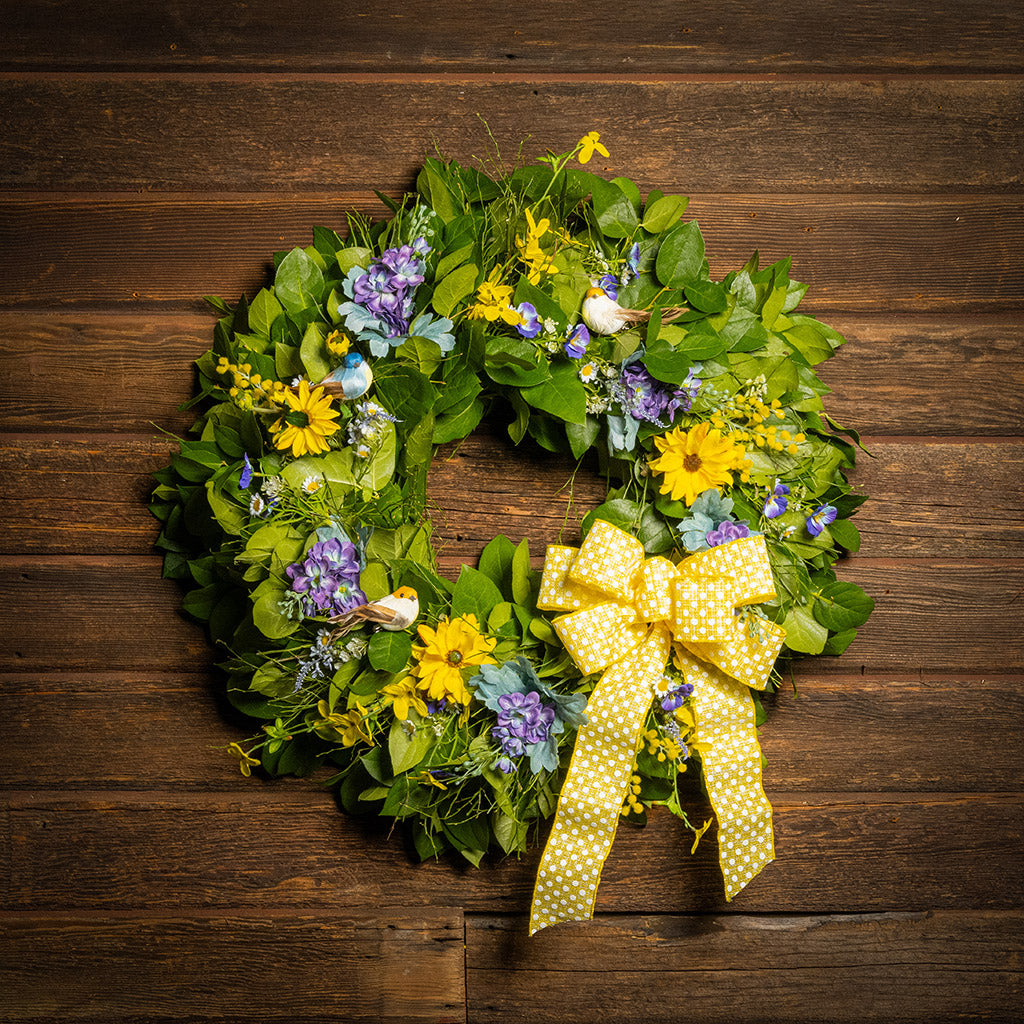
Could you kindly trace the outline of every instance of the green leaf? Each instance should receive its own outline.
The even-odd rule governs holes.
[[[593,206],[598,225],[605,236],[611,238],[625,238],[633,234],[638,225],[637,212],[629,198],[618,185],[595,176],[592,183]]]
[[[705,248],[704,240],[695,220],[679,225],[671,230],[658,250],[655,267],[658,278],[668,288],[682,288],[699,278],[703,267]]]
[[[250,329],[268,339],[271,335],[271,326],[282,310],[281,304],[270,290],[264,288],[259,291],[250,304],[248,314]]]
[[[528,539],[524,538],[516,548],[512,562],[512,593],[513,599],[518,605],[529,607],[532,602],[533,587],[531,577],[529,545]]]
[[[436,312],[443,316],[447,317],[451,315],[460,301],[472,293],[475,289],[479,271],[475,264],[467,264],[457,268],[440,280],[435,287],[432,299],[432,304]]]
[[[827,585],[821,589],[813,606],[814,618],[830,631],[840,633],[850,629],[855,629],[866,622],[874,608],[874,600],[853,583],[838,581]]]
[[[660,234],[677,222],[687,208],[689,201],[687,197],[672,195],[659,197],[652,204],[648,196],[648,204],[641,225],[644,229],[654,234]]]
[[[319,267],[302,248],[297,247],[284,257],[277,269],[274,284],[275,295],[288,313],[300,313],[307,308],[316,306],[322,298],[324,290],[324,280],[322,272]]]
[[[525,850],[528,827],[527,823],[518,821],[505,813],[497,811],[492,814],[491,823],[494,834],[503,850],[507,854]]]
[[[539,385],[522,389],[521,394],[530,405],[568,422],[583,424],[586,418],[586,390],[578,378],[576,364],[560,363],[551,367],[551,379]]]
[[[786,287],[775,287],[766,299],[761,312],[761,317],[765,327],[771,330],[775,325],[776,321],[782,312],[783,307],[786,301],[787,291]]]
[[[372,636],[367,647],[367,654],[370,665],[376,670],[397,673],[405,668],[411,656],[412,650],[412,642],[409,634],[403,631],[390,631],[380,630]]]
[[[451,605],[453,617],[470,613],[475,615],[479,624],[485,624],[490,613],[495,606],[503,601],[503,596],[497,585],[483,573],[464,565],[455,586]]]
[[[838,519],[830,525],[829,529],[834,540],[843,548],[854,553],[859,550],[861,542],[859,530],[852,521],[844,519]]]
[[[574,458],[580,459],[593,445],[599,432],[599,420],[594,416],[588,415],[582,424],[567,422],[565,426],[568,441]]]
[[[343,275],[347,275],[355,266],[366,270],[372,261],[374,253],[369,248],[355,246],[350,246],[337,252],[336,257],[339,269]]]
[[[457,268],[465,264],[472,254],[475,247],[474,243],[469,243],[443,256],[438,262],[435,273],[435,279],[439,281]]]
[[[423,761],[436,740],[436,736],[431,728],[423,725],[419,715],[414,709],[410,709],[407,721],[415,728],[411,735],[400,720],[395,720],[389,732],[388,748],[394,773],[398,775],[408,771]]]
[[[280,589],[265,591],[256,600],[253,607],[253,620],[257,629],[270,639],[281,639],[294,633],[299,627],[299,622],[288,618],[280,611],[279,604],[284,592]]]
[[[727,293],[722,285],[708,280],[698,280],[686,286],[684,290],[685,298],[691,306],[703,312],[711,314],[721,312],[727,309],[728,305]]]
[[[317,382],[323,379],[330,371],[330,366],[324,355],[324,336],[316,323],[310,323],[304,333],[300,347],[300,359],[311,381]]]
[[[240,534],[247,521],[247,512],[240,504],[226,496],[213,480],[207,480],[205,484],[207,499],[211,509],[218,523],[226,533],[236,536]]]
[[[828,630],[818,622],[808,610],[801,606],[793,606],[781,624],[786,631],[785,645],[793,651],[810,654],[818,654],[822,652],[828,637]]]
[[[518,338],[492,336],[487,338],[484,367],[487,373],[496,383],[510,386],[523,387],[535,386],[550,379],[551,373],[548,362],[533,344]]]
[[[513,558],[516,548],[508,537],[499,534],[488,543],[481,553],[478,563],[478,570],[499,587],[505,596],[513,596],[511,587]]]
[[[784,331],[783,335],[798,352],[813,366],[831,357],[833,353],[833,349],[824,334],[809,323],[804,322],[796,325],[788,330]]]

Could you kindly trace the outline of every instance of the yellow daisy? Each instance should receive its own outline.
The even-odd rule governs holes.
[[[292,389],[285,391],[283,396],[291,411],[275,423],[272,429],[276,434],[275,445],[280,450],[290,449],[295,458],[308,454],[319,454],[330,450],[325,439],[339,430],[339,424],[334,422],[341,413],[331,406],[331,398],[325,395],[323,388],[318,387],[311,392],[308,380],[299,382],[297,391]]]
[[[422,624],[417,628],[424,646],[414,646],[413,652],[417,662],[412,674],[417,677],[417,688],[433,700],[449,699],[467,707],[470,701],[470,694],[465,685],[462,674],[463,668],[496,663],[490,656],[497,641],[480,633],[478,621],[472,613],[450,620],[443,618],[435,629]]]
[[[687,506],[692,505],[699,495],[707,490],[732,483],[731,474],[733,470],[741,468],[746,464],[745,449],[733,440],[710,428],[709,423],[701,423],[687,431],[680,426],[653,440],[661,455],[648,461],[650,469],[665,476],[660,491],[675,500],[682,499]]]
[[[422,716],[426,716],[428,712],[426,704],[421,698],[415,687],[415,681],[412,676],[407,676],[398,682],[383,687],[380,692],[392,698],[392,706],[395,717],[403,721],[408,719],[410,709],[414,708]]]

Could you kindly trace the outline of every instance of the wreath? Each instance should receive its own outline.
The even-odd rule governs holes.
[[[653,807],[666,807],[700,838],[712,821],[690,822],[679,791],[685,774],[699,775],[715,812],[726,896],[733,896],[772,856],[771,809],[763,794],[756,726],[764,716],[756,693],[779,684],[781,664],[795,654],[841,654],[871,612],[872,599],[833,572],[835,559],[860,545],[851,516],[863,501],[846,482],[859,439],[825,414],[816,367],[844,342],[838,331],[796,310],[807,287],[790,279],[790,259],[762,268],[756,252],[744,268],[712,281],[699,225],[682,219],[688,200],[587,172],[592,154],[608,152],[593,131],[572,149],[506,173],[429,157],[410,193],[380,223],[351,212],[344,235],[316,226],[312,246],[274,255],[273,284],[233,305],[207,297],[220,314],[211,349],[198,359],[197,421],[157,480],[151,509],[160,521],[165,574],[185,584],[184,609],[209,627],[233,706],[263,724],[252,739],[227,745],[242,770],[303,776],[327,765],[344,809],[407,822],[421,859],[452,849],[476,866],[489,850],[520,855],[545,818],[556,815],[538,875],[531,928],[591,915],[600,871],[619,820],[642,825]],[[426,478],[435,447],[470,435],[489,410],[506,417],[509,436],[596,466],[607,481],[607,499],[581,519],[581,547],[552,545],[535,571],[527,543],[496,536],[454,582],[439,575],[427,509]]]

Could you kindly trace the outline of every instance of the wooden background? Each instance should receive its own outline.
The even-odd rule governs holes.
[[[1023,627],[1024,312],[1024,20],[1018,0],[881,0],[612,4],[402,2],[398,5],[0,0],[0,368],[0,588],[5,616],[0,672],[0,859],[3,877],[0,1019],[11,1020],[174,1021],[916,1021],[1020,1019],[1022,970]],[[662,814],[643,832],[623,827],[605,872],[595,921],[524,936],[536,856],[472,872],[447,861],[418,866],[387,829],[349,820],[310,781],[246,782],[217,747],[248,732],[222,705],[200,630],[179,617],[177,586],[160,579],[146,475],[165,461],[193,381],[188,363],[208,346],[212,321],[197,296],[253,294],[275,249],[310,243],[312,223],[340,226],[345,208],[380,211],[373,189],[400,194],[433,144],[463,161],[486,149],[481,114],[510,155],[527,132],[530,155],[599,129],[613,156],[600,168],[690,196],[719,276],[759,248],[768,260],[793,253],[795,277],[812,285],[805,305],[851,339],[823,375],[837,389],[829,410],[864,434],[875,459],[863,458],[855,480],[873,496],[859,517],[864,547],[840,569],[877,598],[876,615],[843,658],[810,660],[774,702],[763,735],[779,856],[731,906],[723,903],[712,841],[690,859],[682,832]],[[447,567],[471,560],[496,531],[541,544],[559,535],[567,463],[507,448],[497,425],[437,462],[431,481]],[[575,492],[583,512],[598,492],[588,477]]]

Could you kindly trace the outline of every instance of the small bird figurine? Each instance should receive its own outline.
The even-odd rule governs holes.
[[[325,392],[333,397],[340,397],[344,400],[353,400],[365,394],[369,389],[373,380],[372,370],[362,355],[357,352],[350,352],[345,355],[341,366],[321,380],[319,386],[323,387]]]
[[[373,602],[361,605],[335,616],[331,617],[329,621],[336,624],[331,636],[332,640],[345,634],[362,624],[367,623],[388,631],[400,631],[409,627],[419,615],[419,606],[418,595],[415,589],[402,586],[393,593]]]
[[[587,291],[582,306],[581,314],[584,322],[590,330],[599,335],[609,335],[617,333],[629,327],[650,321],[652,310],[639,310],[623,308],[599,286],[594,286]],[[668,307],[661,310],[662,322],[666,323],[677,318],[689,309],[687,307]]]

